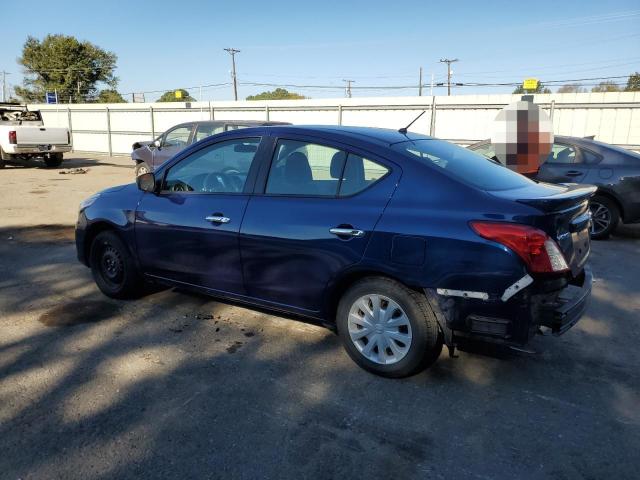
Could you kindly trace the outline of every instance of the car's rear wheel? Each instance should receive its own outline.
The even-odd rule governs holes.
[[[590,201],[590,209],[592,217],[591,238],[596,239],[607,239],[619,223],[620,215],[619,210],[614,201],[604,196],[595,195]]]
[[[135,173],[136,177],[146,173],[150,173],[151,171],[150,167],[149,166],[146,162],[141,162],[136,164],[135,169]]]
[[[140,295],[143,291],[144,284],[138,272],[133,258],[120,238],[113,231],[105,231],[98,234],[92,243],[90,253],[90,264],[94,279],[100,290],[106,295],[113,298],[134,298]]]
[[[46,155],[44,158],[45,163],[48,168],[53,168],[58,167],[62,164],[63,158],[63,154],[61,153],[53,153]]]
[[[436,318],[424,294],[414,291],[391,279],[380,277],[370,277],[357,282],[344,295],[339,303],[336,320],[339,334],[347,352],[356,363],[370,372],[387,377],[405,377],[418,372],[436,360],[442,348],[442,338]]]

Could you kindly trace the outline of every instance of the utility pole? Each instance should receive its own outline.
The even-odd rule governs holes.
[[[355,83],[355,81],[346,79],[344,79],[343,82],[346,82],[346,94],[347,98],[352,98],[351,84],[354,83]]]
[[[7,72],[3,70],[1,73],[2,73],[2,102],[6,102],[6,75],[10,74],[10,72]]]
[[[451,63],[453,63],[459,61],[457,58],[453,59],[449,59],[445,58],[444,59],[440,59],[440,63],[446,63],[447,65],[447,95],[450,96],[451,94],[451,77],[452,73],[451,68]]]
[[[424,77],[422,76],[423,70],[421,66],[419,69],[419,81],[418,96],[422,96],[422,89],[423,83],[422,78]]]
[[[236,65],[235,64],[235,55],[236,53],[240,53],[240,50],[232,48],[225,48],[224,50],[226,51],[231,55],[232,59],[232,78],[233,82],[234,98],[236,102],[238,100],[237,87]]]

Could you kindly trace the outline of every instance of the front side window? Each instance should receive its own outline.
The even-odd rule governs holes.
[[[167,172],[163,186],[163,191],[178,192],[217,193],[242,193],[244,188],[249,171],[260,142],[260,138],[246,138],[229,140],[215,144],[197,151],[182,160]]]
[[[188,143],[192,127],[190,126],[182,126],[169,131],[165,136],[162,147],[186,147]]]

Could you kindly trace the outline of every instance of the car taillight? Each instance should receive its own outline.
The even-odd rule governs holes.
[[[566,261],[556,242],[543,231],[530,226],[511,223],[474,221],[469,224],[475,232],[482,237],[499,243],[509,248],[521,257],[532,273],[544,273],[563,272],[569,269]]]
[[[9,144],[17,144],[17,138],[16,131],[10,131],[8,132],[9,140]]]

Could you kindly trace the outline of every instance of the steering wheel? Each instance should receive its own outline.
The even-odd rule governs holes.
[[[240,172],[237,168],[233,167],[225,167],[221,172],[222,174],[227,175],[238,175],[241,173]]]
[[[193,188],[187,184],[181,181],[178,181],[172,186],[171,191],[180,192],[193,191]]]
[[[203,182],[203,190],[207,192],[223,192],[227,191],[227,186],[225,182],[222,174],[218,173],[209,173],[205,178]]]

